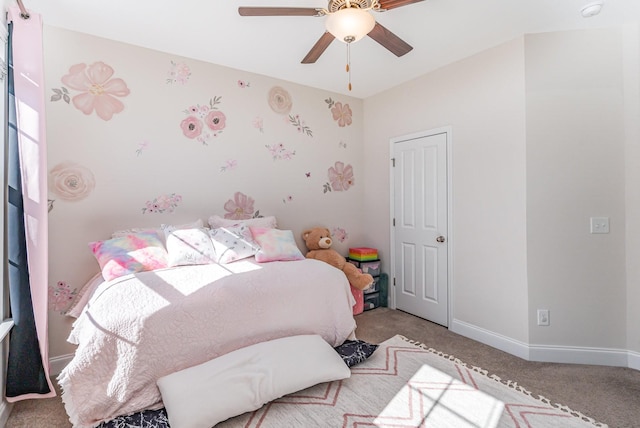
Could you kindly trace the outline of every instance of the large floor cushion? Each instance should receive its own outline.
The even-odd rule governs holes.
[[[157,381],[168,416],[171,428],[209,428],[222,421],[246,412],[256,410],[266,403],[290,393],[298,391],[320,383],[342,379],[350,377],[350,370],[333,348],[318,335],[299,335],[263,342],[237,350],[199,365],[162,377]]]

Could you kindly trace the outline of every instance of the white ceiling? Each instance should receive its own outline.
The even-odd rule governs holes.
[[[374,15],[378,22],[415,48],[399,59],[368,37],[351,46],[351,59],[353,90],[347,91],[346,45],[335,40],[315,64],[304,65],[300,62],[324,31],[324,18],[308,17],[241,17],[237,11],[238,6],[326,7],[326,0],[59,0],[22,0],[26,8],[41,15],[45,25],[64,28],[299,83],[360,98],[365,98],[460,59],[527,33],[614,26],[630,22],[638,23],[640,16],[640,0],[606,0],[600,15],[584,19],[579,11],[594,0],[427,0]]]

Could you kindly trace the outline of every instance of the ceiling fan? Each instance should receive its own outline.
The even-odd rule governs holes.
[[[369,11],[382,12],[399,7],[419,2],[425,0],[329,0],[327,8],[273,7],[239,7],[238,11],[241,16],[299,16],[326,17],[325,23],[327,30],[315,44],[301,62],[304,64],[315,63],[336,37],[348,44],[354,42],[367,35],[394,54],[399,57],[404,55],[414,48],[393,33],[375,21]]]

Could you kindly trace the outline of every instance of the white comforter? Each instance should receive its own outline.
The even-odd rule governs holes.
[[[156,384],[157,379],[170,373],[196,365],[245,346],[272,339],[299,334],[320,334],[332,347],[341,344],[345,339],[354,337],[355,323],[352,314],[353,299],[348,282],[341,271],[323,262],[313,260],[261,263],[249,259],[225,265],[216,264],[180,267],[131,275],[102,284],[74,325],[68,341],[78,345],[75,357],[57,378],[63,390],[62,398],[73,425],[77,427],[89,427],[119,415],[128,414],[145,409],[162,407],[160,394]]]

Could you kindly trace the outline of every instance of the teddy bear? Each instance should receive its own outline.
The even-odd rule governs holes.
[[[364,274],[354,265],[346,261],[345,257],[341,256],[338,252],[330,248],[332,241],[329,229],[320,227],[316,227],[304,231],[301,235],[309,251],[306,255],[306,258],[314,259],[323,261],[343,271],[351,285],[360,290],[364,290],[370,287],[373,283],[374,279],[370,274]]]

